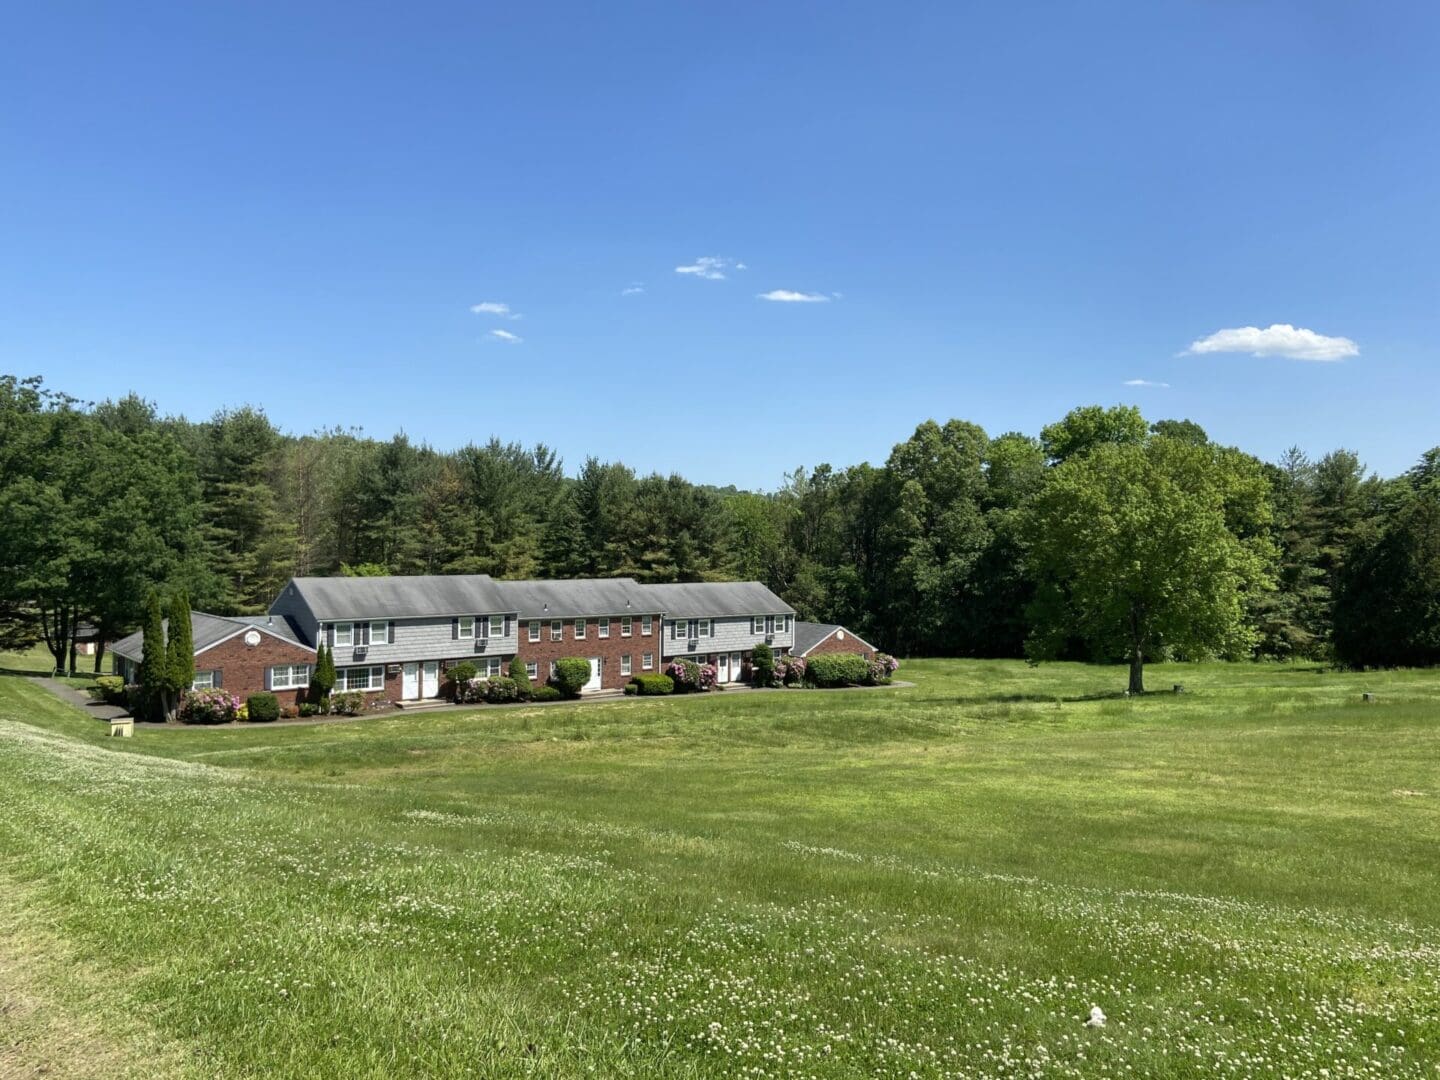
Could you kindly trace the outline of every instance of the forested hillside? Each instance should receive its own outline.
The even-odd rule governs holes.
[[[261,612],[290,574],[483,573],[509,578],[629,575],[652,582],[738,578],[763,580],[808,618],[845,623],[882,647],[906,655],[1019,656],[1036,630],[1035,502],[1061,464],[1102,446],[1209,445],[1204,431],[1188,420],[1148,423],[1135,408],[1084,407],[1033,435],[988,433],[967,421],[923,422],[880,463],[797,468],[775,491],[760,493],[697,485],[677,475],[640,475],[622,462],[563,463],[545,443],[471,442],[448,452],[413,443],[401,434],[383,441],[339,428],[299,435],[278,431],[259,407],[239,406],[198,422],[170,416],[135,396],[88,406],[33,381],[5,376],[0,391],[0,646],[45,639],[62,658],[75,623],[93,620],[111,637],[138,625],[149,590],[186,588],[197,607],[218,613]],[[1429,451],[1412,471],[1389,480],[1369,475],[1355,454],[1338,448],[1313,459],[1296,448],[1275,464],[1218,447],[1209,460],[1259,470],[1264,506],[1247,517],[1275,588],[1248,580],[1243,596],[1250,645],[1259,657],[1328,657],[1359,664],[1440,663],[1440,449]],[[1097,647],[1077,638],[1052,653],[1093,657]]]

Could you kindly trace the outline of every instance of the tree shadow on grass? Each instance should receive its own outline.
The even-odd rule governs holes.
[[[1056,694],[1022,693],[936,697],[932,700],[961,705],[1036,704],[1079,703],[1134,699],[1123,690],[1078,694]],[[1169,690],[1145,692],[1144,697],[1171,697],[1176,696]]]

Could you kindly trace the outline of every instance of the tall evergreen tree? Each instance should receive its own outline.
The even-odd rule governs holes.
[[[172,596],[166,629],[165,670],[164,677],[165,709],[167,718],[173,718],[179,703],[180,695],[191,687],[195,676],[193,633],[188,596],[182,590]]]
[[[143,709],[146,715],[143,719],[149,719],[164,713],[168,666],[164,621],[159,593],[152,589],[148,597],[142,639],[142,658],[137,677]]]

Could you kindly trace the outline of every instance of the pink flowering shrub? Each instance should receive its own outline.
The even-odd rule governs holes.
[[[867,684],[874,685],[889,683],[899,666],[899,661],[892,656],[882,653],[877,653],[868,661],[868,671]]]
[[[776,677],[784,686],[795,686],[804,683],[807,665],[805,659],[800,657],[785,656],[776,658]]]
[[[236,695],[223,689],[203,689],[186,691],[182,693],[176,717],[184,724],[222,724],[234,722],[240,713],[241,701]]]
[[[714,665],[702,664],[687,660],[674,660],[664,668],[664,673],[673,680],[675,693],[707,692],[716,688],[718,672]]]

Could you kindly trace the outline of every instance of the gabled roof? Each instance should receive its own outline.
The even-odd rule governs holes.
[[[414,575],[377,577],[295,577],[286,587],[299,593],[316,619],[320,621],[465,615],[503,614],[517,611],[500,594],[495,582],[487,575]]]
[[[652,598],[651,605],[654,609],[679,618],[791,613],[795,610],[760,582],[706,582],[702,583],[654,584],[639,586]]]
[[[843,630],[858,643],[873,651],[877,651],[874,646],[839,624],[827,624],[801,621],[797,620],[794,624],[794,645],[791,654],[803,657],[822,642],[838,631]]]
[[[506,610],[517,612],[521,619],[559,618],[583,616],[621,616],[661,613],[663,609],[649,589],[629,577],[619,578],[553,580],[495,581],[495,586],[507,605]]]
[[[190,614],[194,653],[198,654],[247,629],[254,628],[291,643],[310,648],[290,622],[281,617],[257,616],[223,617],[193,610]],[[110,651],[128,659],[138,661],[142,659],[143,645],[143,631],[136,631],[112,645]],[[168,641],[168,618],[162,621],[162,631]]]

